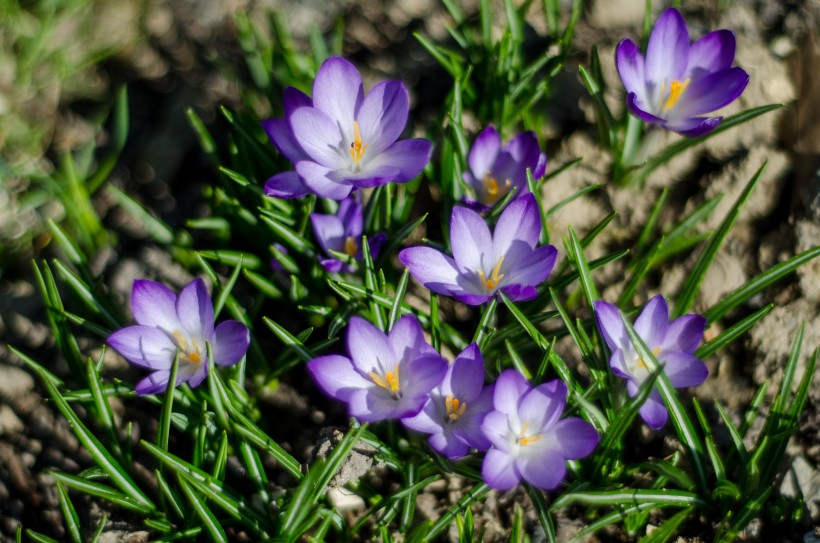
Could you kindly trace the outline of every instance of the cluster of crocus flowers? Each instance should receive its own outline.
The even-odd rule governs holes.
[[[749,75],[739,67],[732,67],[735,54],[735,35],[729,30],[712,31],[691,45],[685,21],[677,10],[669,8],[659,18],[650,35],[645,57],[641,54],[637,45],[629,39],[621,40],[616,51],[616,65],[627,92],[626,104],[631,113],[648,123],[654,124],[688,137],[695,137],[708,133],[719,125],[723,117],[701,117],[707,113],[722,108],[740,96],[749,81]]]
[[[499,377],[495,384],[493,396],[493,410],[486,415],[480,427],[493,446],[486,453],[482,466],[482,475],[486,483],[494,489],[505,490],[517,485],[522,479],[536,487],[549,490],[558,486],[564,479],[566,472],[566,460],[583,458],[593,451],[599,440],[599,435],[592,425],[577,417],[562,418],[568,390],[563,381],[557,379],[534,387],[517,370],[506,370]]]
[[[700,385],[708,376],[708,369],[703,361],[695,357],[694,353],[703,337],[706,321],[703,316],[692,314],[684,315],[670,322],[666,302],[660,294],[649,301],[635,322],[634,329],[656,357],[673,387],[678,388]],[[651,373],[646,361],[640,358],[630,340],[618,309],[614,306],[602,301],[595,301],[594,309],[598,327],[611,352],[610,366],[615,374],[627,381],[627,390],[631,398],[637,394],[641,385]],[[667,423],[668,413],[656,386],[638,413],[652,429],[659,429]]]
[[[515,190],[519,196],[528,192],[526,172],[528,168],[535,179],[542,177],[546,169],[547,157],[540,150],[537,138],[531,130],[520,134],[502,146],[500,135],[493,126],[487,126],[477,137],[470,150],[468,158],[469,171],[463,173],[464,181],[472,191],[473,197],[466,200],[467,204],[481,211],[487,210],[504,198],[510,191]]]
[[[314,234],[320,245],[326,254],[326,258],[320,258],[320,262],[325,269],[333,274],[342,271],[352,271],[351,266],[346,264],[333,255],[331,251],[344,253],[354,260],[362,261],[363,208],[354,198],[350,197],[340,201],[336,215],[329,215],[314,213],[310,215],[310,219]],[[380,233],[368,239],[368,246],[372,258],[376,259],[386,238],[386,234]]]
[[[365,97],[361,75],[351,63],[340,57],[331,57],[322,64],[314,80],[312,98],[293,88],[287,88],[284,98],[285,118],[266,120],[263,125],[270,139],[283,155],[294,164],[294,170],[277,174],[266,182],[266,194],[281,198],[295,198],[311,194],[339,200],[348,196],[353,189],[374,187],[392,182],[400,183],[408,181],[419,175],[430,159],[433,144],[425,139],[398,140],[406,125],[409,109],[408,92],[401,81],[384,81],[376,84]]]
[[[209,344],[214,363],[221,366],[230,366],[240,361],[247,351],[250,341],[250,332],[245,325],[233,320],[224,321],[214,328],[214,309],[203,279],[196,279],[181,290],[178,296],[166,286],[150,280],[136,280],[132,292],[132,312],[137,325],[126,327],[109,335],[108,343],[131,363],[154,371],[136,385],[136,392],[142,395],[155,394],[167,388],[174,359],[179,356],[177,379],[176,385],[186,382],[193,387],[197,386],[206,378],[208,370],[207,347]]]
[[[536,287],[546,279],[555,264],[557,250],[551,245],[536,247],[541,233],[541,219],[534,195],[527,194],[511,203],[502,213],[492,234],[482,217],[476,212],[466,207],[454,207],[451,218],[450,235],[453,258],[433,248],[423,246],[404,249],[398,256],[414,278],[431,291],[451,297],[471,305],[482,305],[501,291],[513,301],[534,299],[537,294]]]

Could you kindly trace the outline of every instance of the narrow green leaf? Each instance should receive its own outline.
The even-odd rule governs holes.
[[[168,245],[172,244],[174,240],[174,234],[172,229],[166,224],[156,217],[142,205],[114,185],[108,184],[105,189],[108,195],[125,211],[147,230],[148,234],[157,242],[161,244]]]
[[[228,540],[219,520],[215,516],[207,505],[195,492],[184,478],[179,478],[179,485],[194,510],[202,522],[205,529],[213,542],[220,543],[227,543]]]
[[[111,503],[124,509],[137,512],[144,515],[152,512],[151,508],[145,506],[108,486],[87,479],[56,471],[52,471],[51,474],[56,480],[67,487],[80,492],[103,499]]]
[[[71,539],[75,543],[83,543],[82,531],[77,513],[63,485],[57,482],[57,491],[63,517],[66,527]]]

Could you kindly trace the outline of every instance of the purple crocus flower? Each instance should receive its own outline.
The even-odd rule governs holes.
[[[566,471],[565,461],[585,457],[593,451],[599,440],[599,435],[592,425],[577,417],[560,418],[564,410],[567,388],[563,381],[556,379],[533,388],[517,370],[505,370],[496,381],[493,397],[494,410],[487,414],[481,426],[482,431],[492,444],[483,461],[482,476],[488,485],[497,490],[505,490],[513,487],[523,479],[535,487],[550,490],[558,486],[564,478]]]
[[[414,416],[421,410],[431,390],[439,384],[447,371],[447,363],[425,340],[422,329],[415,317],[405,316],[399,319],[387,335],[365,319],[353,316],[348,324],[346,342],[349,357],[338,355],[328,355],[315,358],[308,363],[308,370],[318,385],[327,395],[348,404],[349,415],[365,422]]]
[[[525,170],[530,169],[535,179],[543,177],[546,167],[547,159],[545,154],[540,151],[536,136],[531,130],[518,135],[502,147],[500,136],[493,126],[488,126],[477,137],[471,148],[468,159],[470,171],[462,173],[464,180],[475,194],[475,201],[470,203],[481,211],[485,211],[502,199],[512,190],[516,189],[519,195],[525,194],[528,190]]]
[[[483,358],[477,345],[473,343],[460,353],[448,368],[442,383],[430,393],[429,398],[422,409],[416,416],[402,419],[404,425],[419,432],[431,434],[428,441],[435,450],[450,459],[456,459],[465,455],[470,448],[485,450],[490,447],[490,443],[481,430],[481,424],[484,417],[492,409],[493,385],[484,386],[484,367]]]
[[[425,139],[398,140],[406,125],[409,110],[408,93],[401,81],[385,81],[378,83],[365,97],[360,74],[351,63],[341,57],[331,57],[322,64],[314,81],[312,98],[293,88],[286,89],[284,99],[285,118],[265,121],[263,126],[274,145],[294,164],[295,170],[275,175],[265,183],[266,194],[281,198],[297,198],[311,193],[338,200],[345,198],[355,188],[373,187],[391,182],[406,182],[418,176],[429,160],[432,152],[432,143]]]
[[[206,343],[210,343],[215,364],[223,366],[235,365],[245,355],[250,343],[249,329],[242,323],[232,320],[225,321],[214,328],[214,309],[203,280],[198,278],[182,289],[179,296],[162,284],[148,280],[135,280],[132,292],[132,311],[137,324],[117,331],[109,336],[108,344],[133,364],[153,370],[152,374],[141,380],[136,386],[135,391],[141,395],[155,394],[166,389],[175,357],[179,351],[177,385],[187,381],[191,387],[197,386],[205,379],[208,369]]]
[[[500,216],[493,235],[479,214],[468,208],[454,207],[451,218],[450,237],[453,254],[452,258],[431,247],[414,247],[402,250],[399,257],[414,278],[431,291],[452,297],[471,305],[479,305],[489,300],[500,291],[514,301],[532,299],[537,296],[536,286],[545,280],[553,268],[558,251],[551,245],[536,247],[541,231],[541,220],[533,194],[527,194],[511,203]]]
[[[634,329],[663,366],[663,370],[675,388],[679,388],[699,385],[709,376],[705,363],[693,355],[703,336],[706,320],[700,315],[688,314],[669,322],[668,308],[663,296],[657,295],[649,301],[635,322]],[[642,383],[652,373],[645,361],[640,358],[630,340],[617,307],[602,301],[595,301],[594,309],[598,327],[611,352],[610,366],[616,375],[627,380],[627,390],[631,398],[636,395]],[[652,429],[659,429],[665,425],[669,414],[656,387],[640,409],[639,414]]]
[[[352,198],[347,198],[341,201],[336,215],[329,215],[313,213],[310,218],[315,236],[328,258],[321,258],[320,262],[330,273],[337,273],[341,271],[351,271],[349,266],[332,255],[330,251],[345,253],[352,258],[361,261],[362,257],[361,245],[363,228],[363,210],[361,205]],[[376,259],[386,238],[385,234],[381,233],[373,236],[368,241],[371,257]]]
[[[687,137],[697,137],[712,131],[721,122],[722,117],[700,117],[725,106],[741,95],[749,80],[748,74],[740,68],[732,67],[736,45],[734,33],[726,29],[710,32],[691,45],[687,28],[678,10],[669,7],[661,16],[651,32],[645,58],[640,52],[636,44],[628,39],[621,40],[616,51],[616,65],[627,92],[626,104],[630,112],[646,122],[658,125]]]

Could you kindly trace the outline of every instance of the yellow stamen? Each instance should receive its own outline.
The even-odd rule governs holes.
[[[636,363],[634,367],[641,369],[649,369],[648,366],[642,358],[639,358]],[[661,349],[660,345],[652,349],[652,352],[655,357],[657,357]]]
[[[183,360],[187,360],[196,364],[202,363],[202,357],[196,341],[192,341],[192,350],[188,350],[188,342],[185,336],[180,331],[175,330],[172,335],[176,341],[178,347],[180,351],[180,356]]]
[[[368,145],[362,143],[360,129],[357,121],[353,121],[354,131],[354,140],[350,146],[350,155],[354,162],[354,164],[359,164]]]
[[[510,178],[505,180],[503,187],[500,186],[496,178],[491,176],[488,171],[484,176],[482,180],[482,184],[486,193],[486,204],[492,204],[507,192],[511,184]]]
[[[344,252],[352,258],[356,258],[355,257],[358,251],[358,246],[353,236],[347,236],[345,240]]]
[[[387,372],[385,376],[383,377],[373,371],[368,374],[372,381],[377,385],[387,390],[395,397],[399,391],[400,385],[398,364],[395,364],[393,372]]]
[[[486,278],[484,271],[480,269],[477,271],[482,282],[489,292],[491,292],[497,287],[504,275],[499,273],[505,256],[501,256],[492,271],[490,278]]]
[[[539,434],[535,434],[535,435],[527,437],[523,437],[519,438],[518,443],[519,445],[524,446],[531,444],[540,440],[542,436]]]
[[[461,402],[458,398],[454,398],[452,395],[448,395],[445,400],[445,405],[448,416],[451,421],[455,421],[465,413],[467,406],[466,402]]]
[[[671,81],[669,94],[662,108],[665,111],[672,109],[677,103],[690,83],[690,79],[687,79],[682,82],[675,80]],[[665,85],[662,85],[661,90],[661,96],[664,96]]]

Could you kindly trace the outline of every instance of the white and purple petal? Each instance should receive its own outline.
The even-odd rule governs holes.
[[[497,449],[490,449],[485,456],[482,465],[482,477],[487,484],[492,488],[496,490],[507,490],[512,488],[520,482],[521,476],[516,470],[514,458],[509,454]]]
[[[705,74],[720,71],[731,67],[734,60],[736,45],[735,34],[729,30],[722,29],[708,33],[692,44],[689,50],[689,55],[687,71],[687,77],[696,78]]]
[[[180,326],[179,320],[176,313],[176,305],[177,295],[163,284],[154,281],[138,279],[134,281],[131,299],[133,316],[136,322],[141,325],[157,327],[171,333]]]
[[[171,368],[178,348],[168,334],[156,327],[140,325],[136,325],[121,329],[111,334],[107,340],[108,344],[129,361],[136,365],[155,370],[167,370]]]
[[[470,150],[468,157],[468,162],[471,171],[474,178],[480,181],[486,173],[490,172],[500,151],[501,145],[501,140],[499,134],[491,124],[485,128],[477,137]]]
[[[397,170],[393,181],[399,183],[410,181],[419,175],[430,160],[432,153],[432,142],[425,139],[409,139],[397,141],[369,161],[367,165],[368,169],[389,166]]]
[[[576,417],[570,417],[558,421],[552,429],[551,435],[564,458],[570,460],[583,458],[590,454],[596,447],[600,439],[599,434],[591,424],[580,418]]]
[[[556,488],[563,480],[566,474],[566,463],[560,451],[551,447],[540,447],[532,455],[520,456],[515,460],[515,466],[517,470],[527,482],[538,488],[549,490]]]
[[[230,366],[235,364],[240,361],[247,351],[250,343],[250,330],[243,324],[234,320],[226,320],[214,328],[214,337],[212,343],[212,351],[215,364],[222,366]]]
[[[395,142],[401,134],[406,124],[409,110],[409,99],[407,91],[403,83],[399,81],[383,81],[374,86],[367,94],[357,118],[361,133],[362,142],[367,145],[366,154],[378,155]]]
[[[214,313],[213,304],[209,295],[204,280],[197,278],[181,290],[176,302],[176,310],[179,321],[183,328],[191,337],[208,339],[212,336],[214,329]]]
[[[663,363],[665,373],[673,387],[678,388],[696,386],[705,381],[709,374],[709,371],[704,362],[692,355],[682,352],[670,352],[666,353],[661,353],[659,360]]]
[[[307,187],[296,171],[288,171],[274,175],[266,181],[264,188],[266,195],[282,199],[290,199],[299,198],[311,194],[311,190]]]
[[[450,234],[451,246],[455,262],[459,268],[470,271],[481,270],[490,271],[497,262],[492,261],[493,238],[485,221],[474,211],[464,207],[454,207],[451,217]]]
[[[307,364],[307,368],[313,379],[324,393],[331,397],[344,402],[348,402],[355,391],[366,389],[373,384],[355,370],[352,362],[349,358],[338,355],[326,355],[312,360]]]
[[[337,128],[337,132],[345,136],[345,140],[353,141],[353,123],[358,115],[364,99],[362,80],[358,71],[350,62],[340,57],[331,57],[324,62],[317,72],[313,87],[313,106],[325,113]]]
[[[499,218],[492,236],[492,249],[494,258],[499,258],[508,252],[514,241],[521,241],[531,248],[537,244],[541,233],[541,220],[534,194],[525,194],[507,206]]]
[[[683,79],[687,68],[690,44],[688,31],[683,18],[678,11],[673,8],[668,8],[659,18],[651,32],[647,48],[644,70],[647,83],[658,85],[664,82]]]

